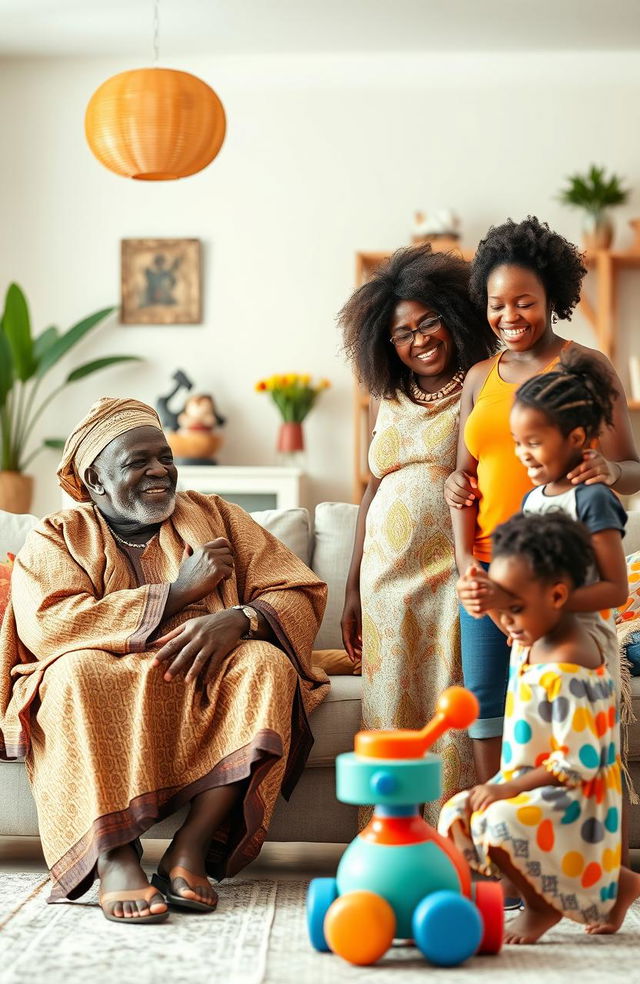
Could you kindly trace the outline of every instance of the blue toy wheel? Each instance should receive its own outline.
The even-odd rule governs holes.
[[[465,896],[449,890],[440,890],[429,895],[422,899],[414,911],[412,921],[413,933],[416,944],[426,959],[437,966],[455,966],[462,963],[477,951],[483,935],[483,922],[477,907]]]
[[[316,878],[311,881],[307,893],[306,909],[307,919],[307,926],[311,944],[319,952],[330,952],[330,948],[326,940],[324,932],[324,920],[328,909],[338,896],[337,882],[335,878]]]

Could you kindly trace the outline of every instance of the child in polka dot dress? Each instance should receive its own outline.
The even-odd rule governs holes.
[[[492,613],[513,642],[500,771],[491,781],[454,796],[442,809],[438,831],[450,837],[477,871],[502,875],[518,887],[524,901],[524,912],[506,926],[505,942],[533,943],[564,916],[584,924],[589,933],[613,933],[620,927],[630,903],[640,894],[640,876],[620,865],[621,778],[615,690],[597,643],[566,605],[572,591],[582,585],[594,555],[586,528],[560,512],[543,515],[518,515],[496,530],[489,577],[510,596],[508,606]]]

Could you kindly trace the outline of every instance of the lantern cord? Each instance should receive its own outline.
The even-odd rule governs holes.
[[[154,67],[158,67],[159,57],[159,0],[153,0],[153,63]]]

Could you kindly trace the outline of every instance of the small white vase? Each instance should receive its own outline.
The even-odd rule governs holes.
[[[613,237],[614,229],[612,222],[607,212],[603,211],[597,213],[587,212],[584,217],[582,225],[583,243],[584,248],[589,251],[610,249]]]

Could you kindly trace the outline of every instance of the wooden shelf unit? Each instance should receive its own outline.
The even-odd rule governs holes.
[[[618,334],[618,273],[624,269],[640,269],[640,251],[599,250],[585,255],[586,266],[596,273],[595,303],[592,307],[587,298],[583,295],[580,302],[582,310],[594,329],[598,347],[615,365],[617,356],[616,345]],[[629,401],[630,409],[638,409],[634,402],[640,405],[639,401]]]
[[[640,251],[598,250],[585,254],[585,265],[596,274],[595,296],[593,301],[583,292],[578,306],[594,330],[597,347],[616,365],[616,344],[618,333],[618,273],[625,269],[640,269]],[[369,394],[355,383],[354,388],[354,466],[353,501],[359,504],[370,477],[367,460],[369,440]],[[365,251],[356,253],[355,270],[355,281],[356,287],[365,283],[382,263],[391,256],[391,252],[371,252]],[[630,411],[640,411],[640,400],[627,400]],[[460,249],[461,255],[468,260],[473,259],[474,251]]]

